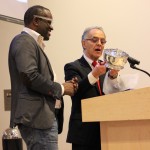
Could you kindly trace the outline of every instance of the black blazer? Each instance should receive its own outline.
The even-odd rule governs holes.
[[[53,81],[54,79],[53,72],[49,60],[44,52],[33,38],[33,37],[23,31],[22,33],[16,36],[12,41],[10,45],[9,54],[9,67],[11,82],[12,97],[11,106],[11,114],[10,127],[14,127],[18,124],[23,124],[30,127],[41,129],[47,129],[51,127],[54,120],[55,114],[55,107],[54,109],[56,99],[61,99],[63,104],[61,85]],[[63,106],[59,113],[59,116],[56,117],[61,119],[57,122],[61,122],[59,133],[60,133],[62,129],[63,121]]]
[[[100,127],[99,122],[91,122],[93,123],[87,122],[89,123],[82,122],[81,111],[81,100],[93,97],[100,96],[99,93],[97,85],[92,85],[89,83],[87,75],[91,72],[91,68],[87,62],[84,58],[85,57],[81,57],[81,58],[73,62],[66,64],[64,68],[65,72],[65,80],[73,79],[71,78],[73,77],[77,77],[79,81],[79,87],[77,92],[72,98],[71,96],[72,102],[72,106],[69,124],[69,128],[67,138],[67,142],[76,144],[87,145],[95,145],[96,143],[99,144],[100,140]],[[101,87],[103,90],[103,83],[105,75],[102,75],[100,78]]]

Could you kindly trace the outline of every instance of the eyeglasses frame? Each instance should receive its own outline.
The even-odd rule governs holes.
[[[91,38],[86,38],[83,40],[89,40],[94,43],[98,43],[99,42],[99,39],[102,45],[106,44],[107,41],[105,39],[101,39],[97,37],[93,37]],[[93,38],[97,38],[98,40],[96,41],[93,40]],[[105,41],[102,41],[103,40]]]

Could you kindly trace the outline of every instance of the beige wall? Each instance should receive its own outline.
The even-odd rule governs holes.
[[[119,48],[125,51],[130,55],[142,61],[138,67],[150,72],[149,52],[150,48],[150,42],[149,38],[150,32],[150,0],[125,0],[127,1],[120,0],[116,0],[112,1],[108,0],[78,0],[74,1],[68,0],[62,1],[50,0],[52,1],[46,0],[42,1],[36,0],[29,0],[29,6],[36,4],[40,4],[49,8],[52,12],[54,20],[53,24],[54,30],[51,37],[50,41],[46,42],[46,48],[45,50],[51,62],[60,82],[64,82],[64,73],[63,68],[66,63],[74,60],[78,58],[82,55],[82,48],[80,43],[81,35],[85,27],[96,25],[102,26],[107,36],[107,43],[105,48]],[[1,71],[0,80],[1,85],[0,88],[0,133],[9,126],[9,112],[4,112],[4,105],[3,90],[10,88],[10,84],[7,64],[7,60],[8,48],[11,40],[14,35],[18,33],[22,30],[22,26],[4,22],[0,20],[0,32],[1,36],[0,41],[0,73]],[[60,150],[71,150],[71,145],[65,142],[68,126],[68,122],[71,106],[70,97],[66,96],[64,97],[65,103],[65,117],[64,128],[63,132],[59,137],[59,144]],[[139,71],[131,69],[127,63],[125,69],[120,72],[125,73],[129,73],[127,74],[138,73],[140,77],[139,83],[136,88],[138,88],[150,86],[150,82],[149,77],[145,74]],[[1,142],[0,144],[0,150],[2,149]]]
[[[19,2],[16,0],[0,0],[0,5],[1,3],[0,8],[0,14],[5,15],[11,17],[17,18],[19,19],[23,19],[24,13],[28,7],[28,3],[23,3]]]

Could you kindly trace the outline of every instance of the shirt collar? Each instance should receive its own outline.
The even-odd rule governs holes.
[[[45,45],[43,41],[44,37],[42,36],[37,32],[29,28],[25,27],[24,27],[23,31],[27,33],[32,36],[42,49],[44,49]]]
[[[89,58],[84,54],[83,55],[83,56],[90,66],[92,67],[92,62],[94,61]]]
[[[83,55],[83,56],[88,63],[91,67],[92,69],[93,67],[92,63],[94,63],[92,62],[94,61],[89,58],[84,54]],[[98,60],[97,61],[98,63]]]

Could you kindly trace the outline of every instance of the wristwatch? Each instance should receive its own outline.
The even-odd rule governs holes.
[[[117,78],[118,74],[112,75],[111,76],[109,71],[108,76],[111,80],[112,78],[112,80]]]

